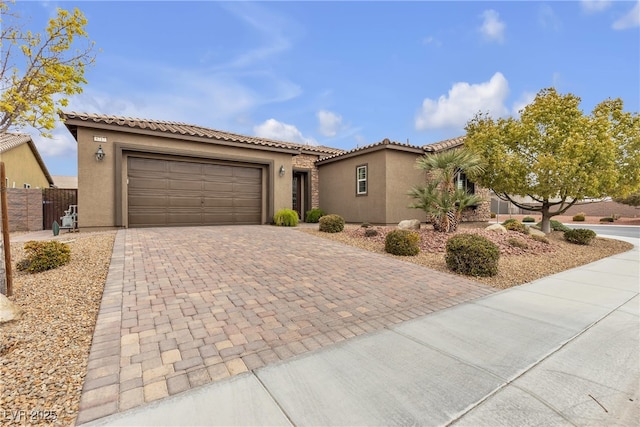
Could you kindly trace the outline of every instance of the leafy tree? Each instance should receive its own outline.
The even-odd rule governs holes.
[[[534,101],[522,110],[520,118],[493,119],[486,114],[478,114],[467,124],[465,146],[480,155],[486,163],[486,170],[475,177],[478,183],[493,190],[498,197],[511,202],[518,207],[542,213],[542,228],[545,233],[550,233],[550,218],[565,212],[573,205],[586,199],[620,195],[624,196],[640,188],[640,116],[636,113],[623,112],[623,101],[609,99],[598,104],[590,115],[586,115],[579,109],[580,99],[572,94],[560,95],[552,87],[539,92]],[[517,196],[529,196],[535,203],[527,203]]]
[[[636,207],[640,207],[640,191],[631,194],[626,197],[614,198],[613,200],[616,202]]]
[[[46,31],[42,34],[24,30],[20,24],[20,15],[9,10],[7,2],[1,1],[0,6],[0,129],[1,133],[12,127],[32,126],[45,135],[55,126],[57,109],[68,105],[68,97],[82,92],[82,84],[87,84],[84,75],[86,66],[92,64],[95,59],[93,51],[94,43],[89,41],[85,28],[87,21],[83,14],[77,8],[72,12],[58,8],[57,15],[49,20]],[[75,49],[79,45],[83,45],[81,49]]]
[[[452,232],[456,230],[464,209],[483,201],[480,197],[474,194],[470,194],[463,188],[459,188],[455,185],[461,174],[473,175],[483,171],[480,158],[466,149],[455,149],[433,154],[428,154],[416,160],[416,167],[425,171],[428,178],[425,185],[413,187],[408,194],[417,201],[409,207],[424,210],[437,232]]]

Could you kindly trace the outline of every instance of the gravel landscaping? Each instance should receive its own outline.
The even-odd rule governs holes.
[[[0,325],[0,370],[2,425],[73,425],[77,414],[95,323],[110,262],[115,231],[96,233],[82,233],[59,236],[58,240],[67,241],[71,249],[71,262],[60,268],[36,274],[14,271],[14,295],[9,298],[24,310],[24,316],[20,320]],[[505,288],[530,281],[631,249],[632,245],[620,241],[598,238],[589,246],[580,246],[567,243],[562,238],[562,233],[556,232],[549,236],[550,244],[540,243],[514,231],[502,236],[463,224],[461,231],[478,233],[489,236],[501,247],[500,271],[496,277],[475,279],[497,288]],[[375,252],[384,253],[384,234],[394,227],[372,227],[380,232],[376,237],[364,238],[364,229],[355,225],[348,225],[344,232],[335,234],[321,233],[315,228],[300,227],[299,231],[309,233]],[[432,232],[423,227],[421,231],[421,253],[414,257],[400,257],[404,261],[413,262],[436,270],[448,272],[444,262],[444,244],[449,235]],[[13,265],[24,257],[23,243],[13,243],[12,248]],[[508,244],[508,237],[516,237],[526,241],[528,249],[516,248]]]
[[[115,232],[64,234],[56,239],[68,243],[71,249],[71,263],[57,269],[35,274],[16,271],[15,263],[24,258],[23,243],[12,243],[13,277],[13,296],[9,298],[24,310],[24,316],[19,320],[0,325],[0,375],[2,386],[0,405],[2,411],[2,425],[73,425],[76,417],[98,310],[110,262]]]

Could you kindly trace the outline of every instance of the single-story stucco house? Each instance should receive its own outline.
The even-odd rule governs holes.
[[[5,171],[6,173],[5,184],[7,188],[48,188],[54,184],[54,182],[30,135],[26,134],[4,132],[0,134],[0,161],[5,163]]]
[[[61,116],[67,128],[78,143],[78,194],[79,226],[85,228],[249,224],[269,224],[275,212],[283,208],[292,208],[304,219],[305,211],[318,206],[326,212],[342,215],[347,222],[363,222],[391,224],[410,218],[426,219],[424,213],[407,207],[411,200],[406,194],[412,186],[424,183],[425,174],[414,167],[416,159],[425,154],[457,147],[464,143],[461,138],[421,147],[385,141],[348,151],[328,147],[299,144],[241,135],[182,123],[73,112],[64,112]],[[487,202],[469,211],[467,219],[489,219],[488,191]]]

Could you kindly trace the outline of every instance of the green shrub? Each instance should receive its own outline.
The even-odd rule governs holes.
[[[498,271],[498,262],[500,254],[498,246],[486,238],[478,235],[462,233],[449,238],[446,244],[446,249],[445,260],[448,268],[454,272],[466,275],[483,277],[496,275]]]
[[[509,219],[505,221],[504,221],[502,225],[508,230],[512,231],[516,231],[521,233],[524,234],[529,234],[529,232],[528,227],[519,221],[515,219]]]
[[[277,211],[273,219],[276,226],[281,226],[294,227],[298,225],[299,219],[297,212],[291,209],[282,209]]]
[[[560,222],[556,220],[550,220],[550,224],[551,230],[556,231],[560,231],[564,232],[568,230],[570,230],[571,229]],[[540,222],[536,224],[541,230],[542,224],[542,222]]]
[[[335,214],[333,214],[322,216],[319,220],[319,231],[330,233],[335,233],[343,231],[345,223],[345,219],[340,216]]]
[[[533,234],[530,236],[533,240],[547,244],[549,244],[550,243],[548,238],[544,236],[536,234]]]
[[[610,217],[603,217],[605,218],[600,218],[599,222],[614,222],[614,218]]]
[[[322,209],[318,208],[314,208],[308,211],[307,210],[305,217],[305,221],[308,223],[318,223],[320,218],[325,215],[324,211]]]
[[[564,232],[564,239],[571,243],[582,245],[589,245],[596,236],[596,234],[593,230],[587,229],[572,229]]]
[[[71,250],[67,244],[56,241],[27,241],[24,246],[26,252],[27,258],[17,263],[17,269],[27,271],[31,273],[35,273],[57,268],[68,263],[70,259]]]
[[[404,256],[413,256],[418,254],[420,250],[419,245],[420,237],[418,233],[408,230],[393,230],[386,235],[385,240],[385,252],[395,255]]]
[[[361,225],[362,228],[367,228],[371,227],[371,224],[368,222],[363,222]]]
[[[578,213],[572,217],[572,220],[576,222],[581,222],[585,221],[586,217],[586,214],[584,213]]]
[[[512,237],[507,240],[510,246],[519,248],[526,249],[528,248],[528,244],[523,240],[519,238]]]
[[[371,237],[375,236],[379,234],[378,231],[372,228],[369,228],[365,229],[365,234],[364,232],[365,237]]]
[[[528,216],[527,216],[522,219],[523,224],[524,223],[533,223],[535,222],[535,218]]]
[[[496,214],[495,212],[491,212],[490,214],[490,218],[496,218]]]

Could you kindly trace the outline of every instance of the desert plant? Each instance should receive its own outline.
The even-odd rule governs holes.
[[[365,237],[371,237],[375,236],[379,234],[378,231],[372,228],[366,228],[364,233]]]
[[[299,219],[297,212],[291,209],[279,209],[274,216],[273,220],[276,226],[281,226],[294,227],[298,225]]]
[[[385,252],[395,255],[404,256],[413,256],[418,254],[420,250],[419,245],[420,237],[418,233],[408,230],[400,230],[394,230],[388,233],[385,238]]]
[[[498,262],[500,253],[498,246],[486,238],[478,235],[462,233],[452,237],[447,241],[445,259],[447,267],[454,272],[466,275],[483,277],[496,275],[498,271]]]
[[[529,234],[529,232],[528,227],[519,221],[515,219],[509,219],[505,221],[504,221],[502,225],[508,230],[512,231],[516,231],[523,234]]]
[[[330,233],[335,233],[343,231],[345,223],[345,220],[339,215],[333,214],[322,216],[319,220],[319,231]]]
[[[496,219],[496,214],[495,212],[491,212],[490,214],[490,218],[494,219],[495,217]]]
[[[529,235],[533,240],[547,244],[551,243],[550,242],[548,238],[544,236],[536,234]]]
[[[570,230],[571,229],[560,222],[556,220],[550,220],[550,226],[551,230],[556,231],[560,231],[564,232],[568,230]],[[542,222],[537,222],[537,226],[541,228],[542,226]]]
[[[305,222],[310,223],[318,223],[320,218],[325,215],[324,211],[322,209],[318,208],[313,208],[305,213]]]
[[[371,224],[368,222],[363,222],[361,225],[362,228],[367,228],[371,227]]]
[[[578,213],[572,217],[572,220],[576,222],[580,222],[585,221],[586,217],[586,214],[584,213]]]
[[[593,230],[587,229],[570,229],[564,233],[564,239],[571,243],[583,245],[589,245],[596,236],[596,234]]]
[[[524,223],[534,223],[536,219],[530,216],[527,216],[522,219],[523,224]]]
[[[614,218],[610,217],[604,217],[599,219],[600,222],[614,222]]]
[[[17,269],[35,273],[57,268],[68,263],[70,259],[71,250],[67,244],[56,241],[27,241],[24,246],[27,258],[17,263]]]
[[[507,240],[510,246],[519,248],[523,249],[527,249],[528,248],[528,244],[523,240],[519,238],[513,237],[512,237]]]

